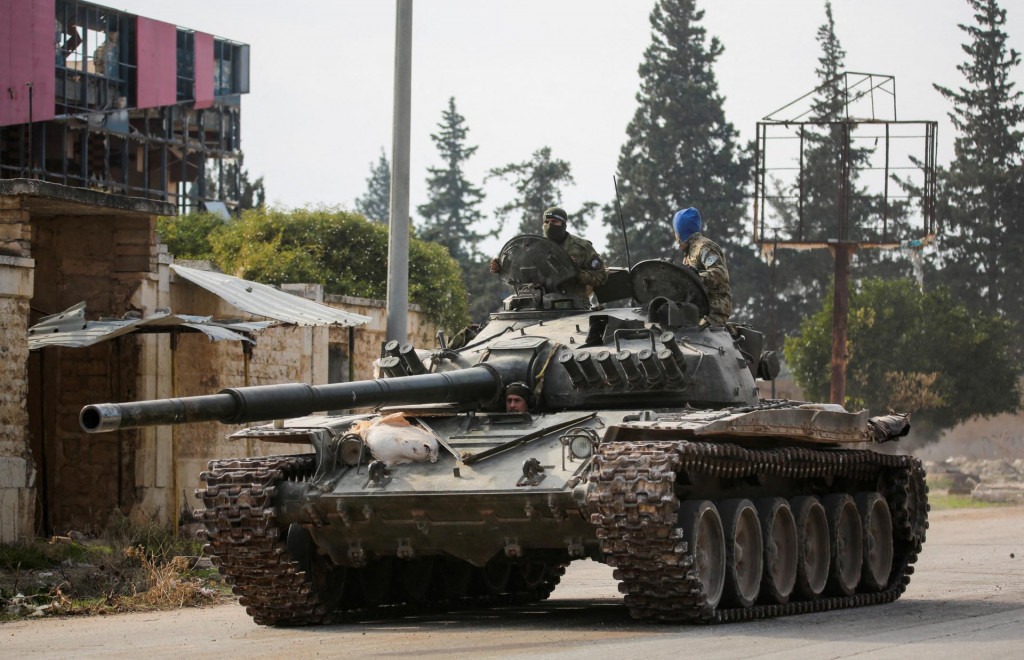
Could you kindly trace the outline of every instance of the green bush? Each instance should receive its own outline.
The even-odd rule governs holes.
[[[883,413],[890,409],[913,413],[914,427],[927,436],[976,416],[988,416],[1018,410],[1022,394],[1018,382],[1021,365],[1015,325],[1002,318],[972,313],[943,287],[922,293],[913,280],[886,281],[870,278],[849,295],[846,406]],[[785,356],[799,384],[811,400],[829,399],[832,331],[832,302],[829,296],[820,312],[802,321],[800,334],[786,340]]]
[[[325,293],[381,299],[386,298],[388,237],[387,227],[354,214],[336,210],[306,208],[287,211],[272,208],[245,210],[239,218],[210,236],[214,260],[223,271],[244,278],[276,285],[288,282],[321,284]],[[409,253],[409,301],[423,307],[429,318],[451,333],[468,323],[467,297],[457,264],[440,245],[411,239]]]
[[[168,247],[169,252],[179,259],[213,260],[211,237],[227,227],[228,222],[211,213],[202,212],[179,216],[160,217],[157,224],[157,230],[162,240]]]

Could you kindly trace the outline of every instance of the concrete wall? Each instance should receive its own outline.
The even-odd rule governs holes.
[[[33,273],[35,262],[30,258],[31,230],[28,211],[20,198],[0,195],[0,543],[9,543],[32,536],[35,508],[35,464],[32,458],[28,430],[28,327],[30,302],[33,294]]]
[[[0,543],[29,538],[48,530],[95,529],[103,524],[114,506],[130,506],[132,495],[131,471],[136,447],[129,439],[113,436],[86,442],[76,420],[79,407],[98,396],[121,399],[134,397],[135,345],[119,339],[86,349],[48,349],[29,353],[27,329],[43,316],[63,310],[85,299],[91,316],[121,316],[125,311],[156,307],[159,253],[155,240],[156,215],[174,211],[170,205],[115,196],[33,180],[0,180]]]
[[[332,360],[343,360],[348,365],[350,342],[354,349],[354,379],[373,378],[373,360],[378,357],[386,328],[385,302],[354,297],[324,296],[319,285],[283,285],[286,291],[342,310],[370,316],[372,322],[351,329],[346,327],[303,327],[284,325],[273,327],[257,335],[248,357],[238,341],[212,342],[202,334],[180,335],[175,351],[175,397],[217,393],[221,388],[296,382],[320,384],[349,381],[347,368],[343,369],[341,378],[330,378],[329,367]],[[164,481],[148,490],[133,515],[170,522],[174,514],[174,502],[167,500],[162,488],[176,482],[180,510],[202,508],[202,503],[193,492],[202,485],[199,476],[211,459],[312,452],[308,444],[286,444],[249,440],[229,440],[227,436],[246,425],[229,426],[212,422],[180,426],[169,430],[176,458],[173,466],[147,468],[146,475],[164,469]],[[172,276],[169,297],[171,310],[182,313],[247,320],[266,320],[235,308],[206,290],[186,280]],[[437,329],[416,305],[409,312],[410,341],[425,348]]]
[[[49,532],[100,532],[116,507],[128,512],[134,519],[171,523],[182,508],[202,506],[193,495],[209,459],[311,451],[309,447],[225,439],[236,428],[214,423],[132,430],[88,436],[78,426],[78,412],[85,403],[138,400],[214,393],[225,387],[293,382],[321,383],[372,378],[373,363],[385,338],[385,303],[361,298],[327,297],[326,304],[372,317],[371,323],[354,329],[276,326],[258,335],[251,351],[244,351],[237,341],[212,342],[201,334],[128,335],[84,348],[49,348],[29,353],[26,329],[43,318],[85,300],[88,319],[123,316],[127,311],[149,316],[162,307],[179,313],[250,320],[254,318],[192,283],[169,274],[171,258],[155,236],[156,217],[174,212],[170,205],[27,180],[0,180],[0,542],[10,542]],[[414,305],[409,314],[409,339],[419,348],[432,348],[436,329]],[[319,286],[293,285],[292,293],[323,302]]]
[[[29,353],[27,339],[29,303],[32,293],[32,276],[33,261],[27,258],[0,254],[0,543],[9,543],[32,536],[35,508],[35,471],[28,440],[28,412],[27,407],[28,379],[27,366]],[[8,229],[11,224],[4,216],[5,211],[0,210],[0,228]]]
[[[82,434],[77,415],[83,405],[103,400],[118,401],[135,399],[146,387],[134,384],[151,341],[138,346],[133,337],[123,337],[84,348],[44,348],[30,372],[30,378],[39,383],[31,407],[34,413],[32,442],[44,473],[45,488],[41,523],[58,533],[73,529],[85,532],[101,531],[114,508],[131,509],[138,494],[133,465],[139,448],[135,432],[94,435]],[[84,299],[88,318],[119,317],[132,310],[146,315],[167,303],[161,294],[159,269],[166,268],[167,255],[161,255],[155,243],[155,215],[63,215],[45,216],[33,214],[33,253],[36,257],[34,309],[49,313],[59,312]],[[154,374],[142,375],[145,384]]]

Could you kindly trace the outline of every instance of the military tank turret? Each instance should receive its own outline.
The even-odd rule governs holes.
[[[927,489],[921,463],[913,457],[877,452],[871,446],[906,434],[906,416],[874,417],[827,404],[763,399],[756,381],[775,378],[779,360],[762,348],[762,334],[747,326],[707,327],[699,322],[708,310],[707,295],[693,273],[665,261],[649,261],[612,272],[598,295],[604,307],[561,292],[576,271],[564,252],[540,236],[519,236],[502,248],[500,276],[515,289],[478,335],[462,345],[419,350],[392,340],[383,347],[378,380],[313,386],[298,384],[238,388],[207,396],[85,407],[80,418],[85,431],[214,420],[231,423],[278,420],[234,433],[232,437],[310,444],[313,454],[214,460],[202,475],[206,547],[257,624],[304,625],[372,615],[541,600],[550,594],[572,560],[588,558],[611,565],[632,616],[649,620],[724,622],[889,602],[905,591],[927,529]],[[505,412],[502,393],[510,383],[524,383],[532,403],[529,412]],[[348,415],[316,416],[318,410],[373,409]]]

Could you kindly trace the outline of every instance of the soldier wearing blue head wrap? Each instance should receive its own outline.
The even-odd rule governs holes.
[[[683,264],[695,270],[699,276],[708,294],[710,312],[701,323],[715,325],[725,325],[731,313],[731,292],[726,261],[720,247],[701,233],[702,221],[699,211],[695,208],[690,207],[676,213],[673,219],[673,225],[676,237],[683,255]]]

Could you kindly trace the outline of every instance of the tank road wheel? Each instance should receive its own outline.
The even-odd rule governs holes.
[[[725,592],[726,600],[729,604],[740,607],[750,607],[757,599],[762,578],[763,566],[763,547],[761,527],[757,511],[752,502],[747,499],[731,499],[720,502],[720,508],[724,530],[726,557],[726,587]]]
[[[759,499],[756,504],[761,523],[763,542],[763,575],[760,593],[763,601],[779,604],[787,603],[795,585],[797,575],[798,553],[798,540],[796,523],[790,506],[783,497]]]
[[[721,518],[714,504],[706,500],[692,500],[684,502],[680,509],[679,522],[684,534],[684,538],[689,545],[689,551],[693,558],[693,563],[696,574],[702,585],[707,608],[714,609],[718,605],[724,590],[726,567],[726,557],[725,540]]]
[[[335,565],[328,556],[316,555],[313,559],[309,571],[314,591],[321,602],[329,609],[340,609],[343,603],[346,590],[348,571],[347,567]]]
[[[430,601],[429,594],[434,571],[434,557],[427,556],[395,561],[395,585],[401,600],[417,607],[422,607]]]
[[[887,585],[893,562],[893,527],[888,505],[883,497],[876,492],[862,492],[855,495],[855,501],[862,523],[863,543],[863,556],[864,560],[861,583],[867,591],[880,591]]]
[[[525,561],[515,565],[510,580],[510,585],[513,591],[532,592],[538,591],[544,586],[548,573],[548,567],[544,562],[536,561]]]
[[[347,567],[335,565],[327,556],[319,554],[316,550],[316,546],[309,531],[300,525],[292,524],[287,530],[286,545],[288,553],[308,575],[317,598],[329,609],[339,609],[344,598],[347,579]]]
[[[827,495],[823,502],[828,520],[831,546],[831,559],[830,582],[832,591],[840,595],[852,595],[860,581],[863,562],[863,551],[864,543],[860,517],[852,498],[846,493]]]
[[[360,585],[365,604],[371,608],[389,603],[389,598],[391,591],[393,564],[391,557],[384,557],[371,561],[359,571]]]
[[[487,564],[476,571],[481,595],[488,597],[497,596],[507,591],[508,583],[512,570],[512,565],[502,556],[498,556],[491,559]]]
[[[450,601],[457,601],[467,596],[470,584],[475,571],[473,566],[465,561],[450,557],[441,557],[435,563],[433,587],[438,597]]]
[[[803,599],[815,599],[821,595],[826,585],[829,571],[830,547],[828,523],[824,509],[816,496],[801,496],[793,499],[791,505],[796,524],[798,544],[797,578],[794,591]]]

